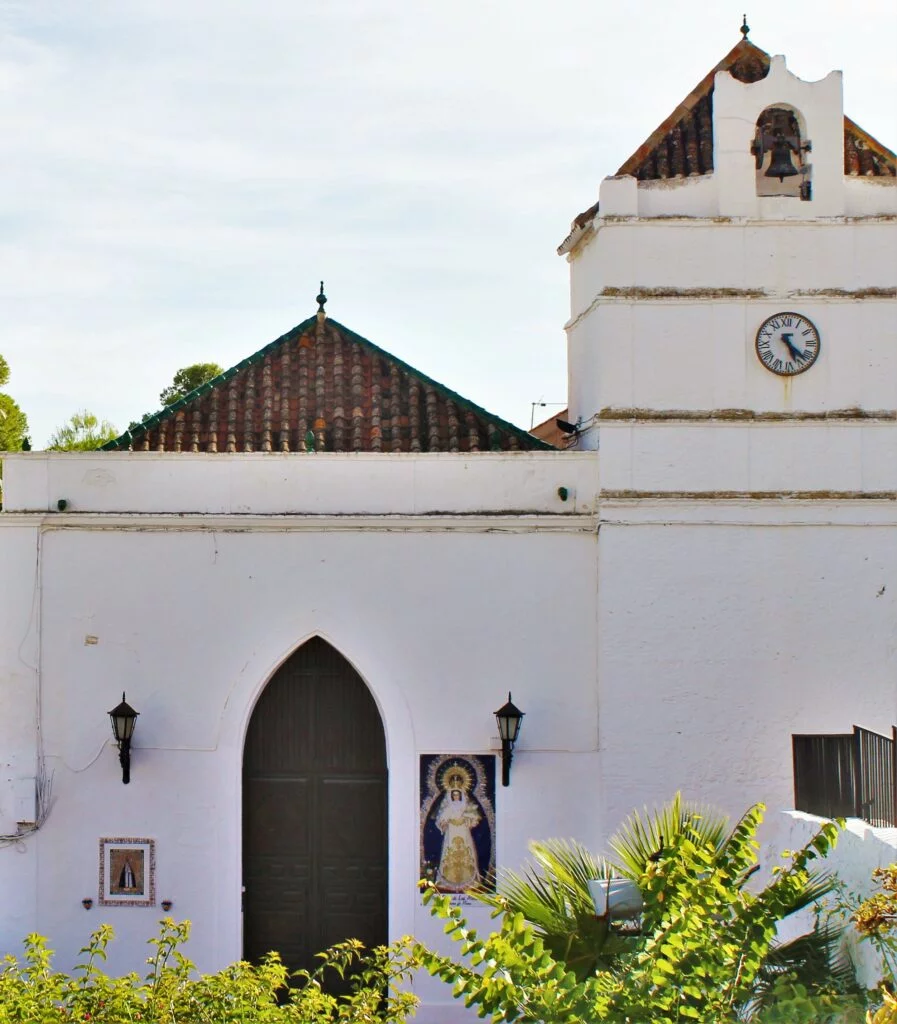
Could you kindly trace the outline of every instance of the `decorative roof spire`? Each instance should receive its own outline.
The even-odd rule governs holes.
[[[327,297],[324,293],[324,282],[321,280],[319,294],[315,297],[318,304],[318,314],[324,314],[325,312],[324,307],[327,301]]]
[[[747,41],[750,28],[747,23],[746,14],[743,14],[743,22],[740,31],[743,37],[743,41]]]

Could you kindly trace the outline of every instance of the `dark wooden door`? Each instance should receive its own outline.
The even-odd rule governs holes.
[[[378,710],[368,688],[348,662],[328,643],[315,637],[295,652],[274,675],[259,700],[251,718],[244,751],[243,792],[244,958],[255,961],[270,950],[277,950],[290,970],[317,967],[314,954],[346,938],[358,938],[370,947],[387,941],[387,778],[384,731]]]

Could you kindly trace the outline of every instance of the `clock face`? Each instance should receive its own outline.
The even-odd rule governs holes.
[[[813,365],[819,355],[821,347],[818,330],[810,320],[801,314],[790,312],[782,312],[770,317],[763,322],[756,335],[756,351],[761,363],[773,373],[784,376],[792,376],[803,372]]]

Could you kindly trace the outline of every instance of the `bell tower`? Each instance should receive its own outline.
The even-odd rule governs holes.
[[[894,154],[843,115],[840,72],[809,83],[744,38],[694,89],[619,170],[600,184],[599,202],[578,217],[560,250],[570,262],[572,311],[567,324],[571,445],[598,451],[599,747],[608,822],[618,821],[650,791],[656,798],[676,788],[724,807],[760,798],[776,809],[794,806],[792,735],[844,734],[855,724],[889,730],[895,709],[894,587],[897,570],[897,183]]]
[[[835,70],[818,82],[805,82],[788,70],[784,56],[770,56],[747,39],[746,35],[621,167],[601,184],[598,203],[577,218],[559,251],[570,262],[572,310],[568,324],[569,422],[575,426],[574,447],[602,449],[602,479],[622,490],[752,490],[775,491],[790,479],[776,453],[791,451],[799,428],[801,449],[820,453],[816,483],[832,483],[832,424],[852,424],[876,451],[884,436],[877,426],[897,417],[897,309],[894,268],[897,263],[897,168],[894,154],[843,115],[841,73]],[[760,464],[746,454],[755,445],[769,446],[772,459]]]

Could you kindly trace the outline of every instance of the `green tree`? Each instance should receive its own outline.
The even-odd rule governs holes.
[[[12,397],[0,391],[0,451],[19,451],[28,446],[27,433],[27,418]],[[4,357],[0,354],[0,388],[8,382],[10,375],[9,365]]]
[[[165,388],[160,394],[160,401],[163,406],[168,406],[184,397],[193,390],[222,373],[224,368],[215,363],[196,363],[178,370],[175,374],[171,385]]]
[[[56,451],[95,450],[106,442],[118,436],[118,430],[107,420],[100,421],[95,415],[86,410],[82,410],[73,414],[69,421],[58,428],[51,437],[47,450]]]
[[[8,395],[0,392],[0,451],[19,451],[23,449],[23,444],[27,442],[27,418],[15,401]]]

